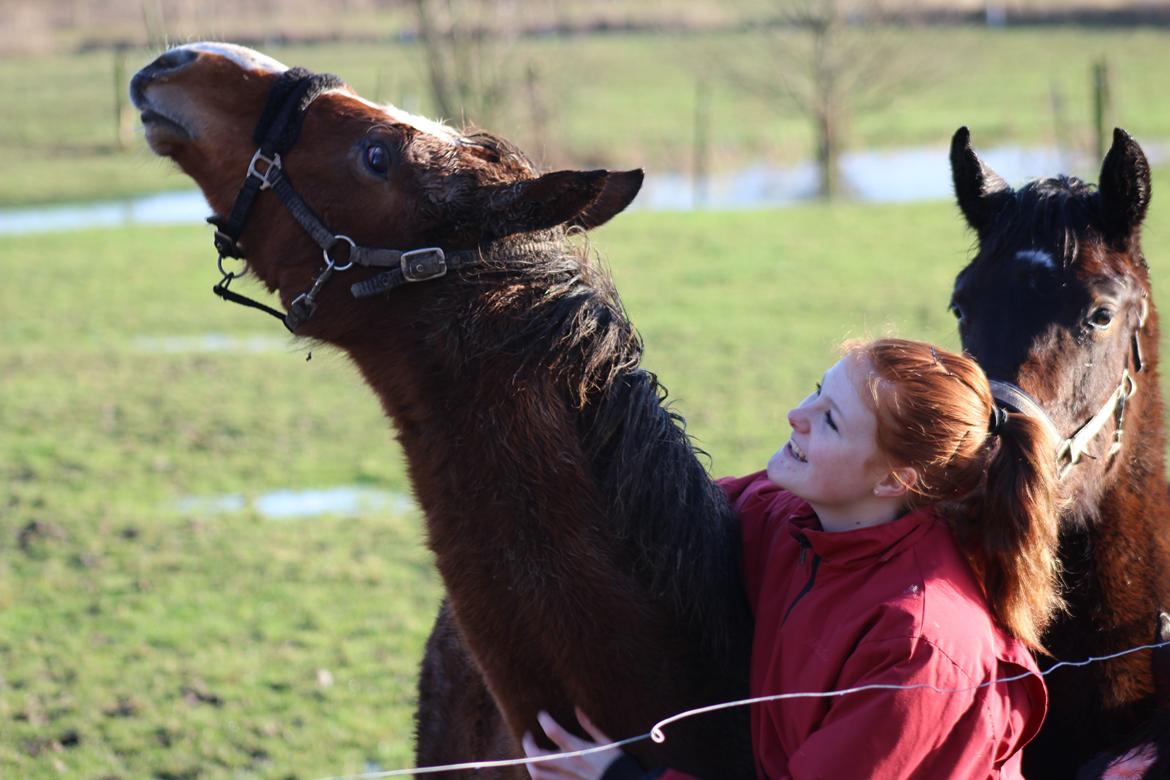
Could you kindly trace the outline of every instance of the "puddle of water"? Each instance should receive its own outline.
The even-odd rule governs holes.
[[[327,514],[357,516],[382,511],[404,513],[411,510],[414,505],[410,498],[404,495],[376,489],[353,486],[314,490],[284,490],[271,492],[256,499],[254,506],[259,513],[271,519],[292,519]]]
[[[187,336],[142,337],[134,339],[132,343],[134,350],[155,354],[222,353],[246,353],[250,354],[280,352],[288,352],[290,348],[289,338],[267,335],[257,335],[245,336],[213,332]]]
[[[246,507],[246,501],[242,495],[228,494],[230,495],[204,497],[196,496],[189,496],[181,498],[175,502],[175,507],[181,511],[196,514],[217,514],[237,512],[243,511]]]
[[[947,147],[917,147],[843,154],[841,164],[846,191],[859,201],[894,203],[952,198],[952,186]],[[198,190],[160,194],[126,201],[0,211],[0,235],[30,234],[96,227],[161,224],[186,224],[202,222],[210,210]],[[806,200],[816,194],[817,172],[812,163],[786,167],[759,164],[736,171],[711,175],[706,181],[700,206],[711,210],[790,205]],[[1081,154],[1049,147],[1006,146],[979,150],[980,156],[1007,181],[1015,184],[1065,171],[1094,178],[1100,162]],[[684,173],[651,171],[633,207],[657,211],[691,210],[696,207],[696,186],[693,177]],[[1153,166],[1170,160],[1170,144],[1146,142],[1143,147]]]
[[[896,203],[952,199],[953,191],[948,148],[909,148],[848,153],[841,157],[841,172],[845,191],[855,200],[872,203]],[[812,162],[790,167],[759,165],[728,173],[708,177],[700,204],[706,209],[733,209],[765,206],[778,207],[805,201],[814,196],[817,190],[818,174]],[[1052,147],[1011,147],[979,149],[980,157],[1008,182],[1018,185],[1032,179],[1051,176],[1063,172],[1095,179],[1099,162],[1084,154]],[[690,210],[696,207],[696,183],[692,176],[676,173],[658,174],[651,171],[634,205],[640,209],[673,211]],[[1170,161],[1170,144],[1148,143],[1142,145],[1152,166]]]
[[[90,228],[108,228],[138,225],[187,224],[202,222],[211,212],[201,192],[192,190],[156,194],[127,200],[18,209],[0,210],[0,235],[33,234]]]
[[[241,495],[235,494],[216,496],[191,496],[180,498],[173,505],[180,511],[196,514],[222,514],[242,512],[250,506],[263,517],[276,520],[300,519],[324,515],[353,517],[386,512],[405,514],[417,508],[411,497],[400,493],[362,486],[341,486],[331,488],[299,490],[279,490],[260,495],[250,502]]]

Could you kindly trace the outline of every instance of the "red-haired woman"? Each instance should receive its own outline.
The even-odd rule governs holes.
[[[970,358],[919,342],[889,339],[848,346],[844,357],[829,369],[815,391],[788,415],[792,436],[770,460],[765,472],[722,483],[742,523],[742,574],[756,620],[750,683],[750,695],[832,691],[869,685],[900,686],[825,698],[798,698],[752,706],[753,750],[759,778],[1019,778],[1022,747],[1036,734],[1046,711],[1046,691],[1029,650],[1038,650],[1045,625],[1059,605],[1054,447],[1038,421],[997,407],[982,369]],[[529,767],[536,779],[650,777],[629,759],[602,754]],[[564,750],[588,746],[542,715],[544,730]],[[529,755],[544,755],[529,736],[524,743]]]

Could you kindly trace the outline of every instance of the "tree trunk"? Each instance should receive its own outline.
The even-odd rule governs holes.
[[[841,195],[841,179],[839,167],[840,146],[838,121],[833,110],[827,110],[818,114],[814,120],[814,128],[816,135],[816,158],[818,173],[818,197],[827,200],[833,200]]]
[[[450,118],[457,115],[457,108],[446,66],[442,42],[430,13],[429,0],[416,0],[419,37],[426,53],[426,63],[432,94],[438,114],[443,118]]]

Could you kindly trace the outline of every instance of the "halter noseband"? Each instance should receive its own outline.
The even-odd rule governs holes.
[[[1035,418],[1046,428],[1053,440],[1060,442],[1056,453],[1060,480],[1064,479],[1074,466],[1078,465],[1083,457],[1094,458],[1088,451],[1088,446],[1104,428],[1111,417],[1115,423],[1114,434],[1106,458],[1111,460],[1121,449],[1126,407],[1129,400],[1137,391],[1137,383],[1128,366],[1123,369],[1120,383],[1093,416],[1068,437],[1061,437],[1055,425],[1039,403],[1018,385],[997,379],[989,379],[993,397],[998,404],[1012,411]],[[1140,336],[1148,312],[1147,303],[1143,301],[1142,311],[1131,338],[1131,357],[1135,374],[1143,372],[1144,364],[1140,343]]]
[[[427,247],[406,251],[360,246],[349,236],[333,233],[301,198],[283,171],[281,156],[294,146],[310,104],[322,93],[341,86],[342,82],[333,74],[313,74],[302,68],[293,68],[283,73],[269,91],[267,101],[252,138],[259,146],[249,163],[247,173],[228,216],[214,215],[206,220],[217,228],[214,239],[222,279],[213,288],[214,293],[225,300],[261,310],[281,320],[287,329],[294,334],[315,312],[317,295],[334,273],[345,271],[356,265],[389,269],[369,279],[350,286],[354,298],[364,298],[387,292],[403,285],[443,277],[448,271],[460,268],[478,257],[478,250],[445,251],[439,247]],[[322,250],[325,267],[314,279],[310,289],[292,300],[287,314],[230,290],[230,282],[244,273],[224,270],[224,258],[245,259],[245,253],[238,242],[257,194],[271,188],[289,212]]]

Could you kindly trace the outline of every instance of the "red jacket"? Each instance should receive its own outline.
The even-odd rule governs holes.
[[[778,693],[829,691],[868,684],[927,685],[964,691],[947,695],[927,689],[904,691],[877,690],[833,698],[803,698],[752,706],[751,721],[758,777],[770,780],[817,778],[1020,778],[1021,748],[1037,734],[1046,710],[1046,689],[1028,650],[995,626],[977,581],[943,521],[930,508],[915,511],[887,524],[851,532],[825,533],[807,503],[771,484],[762,473],[721,482],[737,510],[743,530],[743,578],[756,620],[749,687],[752,697]],[[1022,680],[970,690],[982,682],[1028,672],[1037,673]]]

